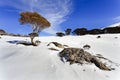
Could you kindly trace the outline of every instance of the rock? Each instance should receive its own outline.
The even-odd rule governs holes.
[[[97,34],[103,34],[103,31],[100,29],[91,29],[93,30],[88,30],[88,34],[96,35]]]
[[[57,47],[60,48],[64,48],[64,45],[61,44],[57,42],[50,42],[47,46],[51,45],[49,44],[53,44]]]
[[[83,64],[84,61],[86,61],[90,62],[90,59],[88,59],[92,57],[88,52],[84,52],[84,50],[79,48],[65,48],[64,50],[60,52],[59,56],[62,58],[64,57],[67,61],[69,61],[73,63],[73,62],[76,63],[74,62],[78,63]],[[91,57],[88,57],[89,56]]]
[[[87,44],[82,47],[85,49],[90,49],[91,47],[91,46]]]
[[[110,71],[112,70],[109,68],[104,64],[94,57],[95,58],[92,58],[91,62],[92,62],[99,68],[103,70]]]
[[[16,45],[21,44],[25,46],[32,46],[34,45],[25,41],[20,42],[16,43]]]
[[[101,38],[101,36],[97,36],[97,38]]]
[[[53,48],[48,48],[49,50],[58,51],[60,50]]]
[[[36,39],[35,44],[36,46],[40,45],[41,41],[37,40]]]
[[[116,39],[119,37],[114,37]]]
[[[83,50],[84,49],[76,48],[64,48],[64,50],[62,50],[59,54],[60,57],[63,62],[66,60],[67,61],[71,63],[69,64],[79,63],[80,64],[91,63],[95,64],[98,68],[104,70],[108,71],[112,70],[108,67],[98,59],[94,56],[92,55],[88,52]]]

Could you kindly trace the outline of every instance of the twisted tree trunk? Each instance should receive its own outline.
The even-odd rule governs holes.
[[[31,42],[33,46],[37,46],[34,41],[34,38],[36,37],[29,37],[31,38]]]

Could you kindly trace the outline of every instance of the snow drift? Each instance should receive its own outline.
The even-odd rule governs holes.
[[[16,45],[17,42],[21,41],[25,41],[30,42],[30,39],[26,37],[17,37],[5,36],[1,36],[0,43],[0,80],[119,80],[120,70],[120,65],[119,67],[120,59],[120,34],[104,34],[99,36],[101,36],[101,38],[95,38],[99,35],[91,35],[79,36],[75,36],[55,37],[41,37],[35,38],[41,41],[41,44],[38,46],[37,47],[33,46],[25,46],[20,44]],[[93,64],[78,65],[78,64],[69,65],[69,63],[68,62],[64,63],[61,61],[58,55],[59,52],[63,50],[64,49],[58,48],[52,44],[50,46],[46,46],[51,42],[59,42],[59,43],[67,45],[71,47],[81,48],[85,45],[88,44],[92,47],[88,50],[87,51],[93,54],[101,54],[115,63],[110,66],[112,66],[116,69],[112,71],[105,71],[101,70]],[[60,51],[49,50],[49,48],[55,48],[59,50]]]

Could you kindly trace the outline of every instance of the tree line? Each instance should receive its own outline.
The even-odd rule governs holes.
[[[113,27],[108,27],[101,29],[96,28],[96,29],[87,30],[87,28],[76,28],[76,29],[72,31],[73,30],[69,28],[64,31],[66,32],[57,32],[56,35],[59,36],[72,35],[70,34],[75,35],[83,35],[90,34],[94,35],[99,34],[104,34],[111,33],[109,34],[114,33],[120,33],[120,26],[117,26]]]
[[[40,14],[36,12],[21,12],[20,15],[19,22],[22,24],[30,24],[32,28],[33,31],[29,35],[31,39],[31,43],[36,46],[36,45],[33,40],[34,38],[38,36],[41,31],[46,28],[49,28],[51,25],[51,23],[45,18]],[[57,32],[56,35],[59,36],[63,36],[72,34],[75,35],[79,35],[94,34],[99,34],[114,33],[120,33],[120,26],[115,26],[117,27],[109,27],[102,29],[96,29],[88,30],[85,28],[76,28],[76,29],[72,31],[72,29],[68,28],[63,32],[65,33],[61,32]],[[0,30],[0,34],[6,34],[4,31]]]

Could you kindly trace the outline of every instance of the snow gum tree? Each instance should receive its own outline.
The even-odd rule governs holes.
[[[50,25],[50,22],[38,13],[36,12],[21,12],[20,15],[19,22],[22,24],[30,24],[32,28],[33,32],[29,34],[29,35],[31,39],[31,42],[34,46],[35,44],[33,40],[36,36],[38,36],[41,31],[46,28],[50,27],[51,23]]]

